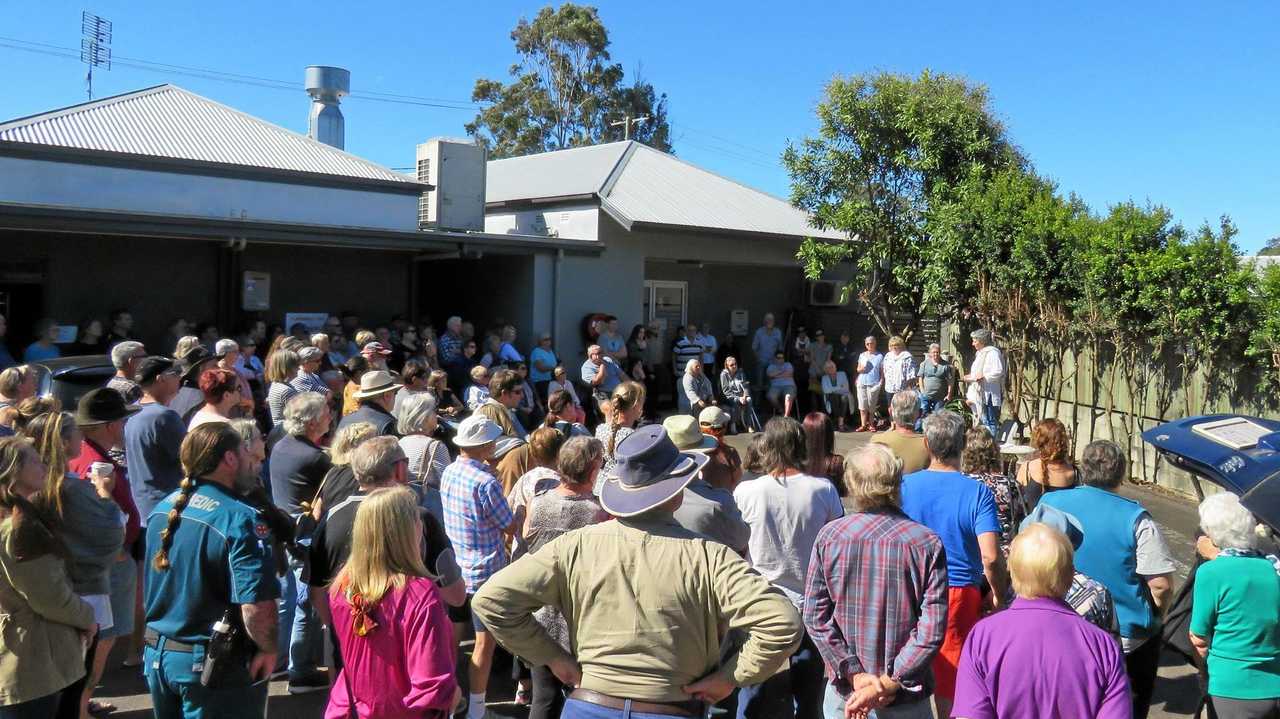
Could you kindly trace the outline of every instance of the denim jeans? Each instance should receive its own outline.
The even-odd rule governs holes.
[[[560,715],[561,719],[670,719],[669,715],[633,712],[628,705],[623,709],[614,709],[574,699],[567,699]]]
[[[869,719],[934,719],[934,715],[931,698],[924,698],[916,702],[884,707],[873,711],[869,715]],[[833,686],[828,685],[823,704],[824,719],[844,719],[845,698],[838,693]]]
[[[993,404],[990,399],[985,399],[982,410],[981,424],[990,432],[993,438],[998,437],[1000,412],[1001,409],[1000,405]]]
[[[295,598],[297,594],[297,578],[291,569],[278,578],[281,599],[278,603],[278,624],[277,635],[278,647],[289,647],[297,608]],[[290,657],[290,652],[282,651],[277,656],[276,672],[287,670],[289,665]]]
[[[825,681],[823,661],[811,639],[805,633],[798,649],[789,659],[789,667],[771,677],[761,684],[742,688],[739,693],[737,719],[820,719],[822,715],[823,696]]]
[[[926,417],[943,407],[944,403],[942,399],[930,399],[921,394],[919,400],[920,413],[915,426],[915,432],[922,432],[923,422]]]
[[[211,689],[200,684],[200,675],[204,659],[204,647],[198,645],[192,653],[166,650],[162,639],[158,649],[147,645],[144,652],[144,674],[152,700],[155,719],[201,719],[205,717],[217,717],[221,719],[260,719],[265,716],[268,687],[267,682],[252,683],[246,665],[241,682],[231,682],[232,686]]]
[[[291,556],[289,566],[295,579],[296,595],[296,609],[293,617],[292,630],[289,642],[289,660],[288,671],[291,678],[300,678],[315,671],[323,655],[323,628],[310,598],[309,587],[301,578],[303,564]]]

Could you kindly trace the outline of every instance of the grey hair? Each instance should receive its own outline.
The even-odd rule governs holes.
[[[136,341],[125,341],[117,344],[111,349],[111,360],[114,367],[120,370],[126,369],[131,355],[139,350],[144,349],[144,345]]]
[[[1205,499],[1199,506],[1199,525],[1212,542],[1221,549],[1251,549],[1255,547],[1258,537],[1256,533],[1257,521],[1249,511],[1242,506],[1237,496],[1228,492],[1221,492]]]
[[[965,445],[965,422],[959,414],[948,410],[942,410],[934,413],[925,419],[923,426],[925,441],[931,456],[940,460],[959,460]]]
[[[928,351],[931,351],[936,348],[940,351],[941,350],[941,346],[940,344],[935,342],[936,343],[930,343],[928,346]]]
[[[251,445],[254,441],[262,436],[255,420],[248,418],[240,418],[229,421],[231,429],[238,435],[246,446]]]
[[[988,330],[984,328],[981,328],[970,332],[970,338],[981,342],[985,345],[991,344],[992,340],[992,333]]]
[[[590,478],[589,474],[594,462],[603,456],[603,444],[593,437],[580,437],[568,438],[560,448],[557,458],[557,468],[565,482],[579,484],[586,482]]]
[[[447,319],[445,324],[446,328],[447,328],[456,324],[461,326],[462,322],[462,318],[459,316],[452,316]]]
[[[892,420],[895,425],[913,427],[919,416],[919,401],[917,393],[913,390],[903,390],[894,394],[891,401],[890,411]]]
[[[350,466],[357,481],[362,487],[385,483],[392,478],[396,464],[407,457],[395,437],[382,436],[372,438],[358,445],[352,452],[350,458]]]
[[[685,374],[690,373],[695,366],[701,367],[701,361],[697,359],[691,359],[686,363],[685,370]]]
[[[286,433],[293,436],[301,436],[306,433],[308,425],[320,419],[328,405],[328,398],[324,395],[317,392],[306,392],[294,396],[286,403],[283,413],[283,427]]]
[[[1127,466],[1127,459],[1123,450],[1115,442],[1108,440],[1095,440],[1084,448],[1078,470],[1081,482],[1085,485],[1108,489],[1118,487],[1124,479]]]
[[[421,430],[430,417],[434,415],[438,406],[438,399],[430,392],[415,392],[407,395],[401,402],[399,410],[396,414],[397,426],[397,432],[402,435],[409,435]]]

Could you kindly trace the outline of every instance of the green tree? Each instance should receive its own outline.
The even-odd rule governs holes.
[[[793,204],[809,213],[817,227],[845,233],[850,239],[839,244],[806,239],[797,255],[810,279],[816,279],[833,266],[848,261],[856,268],[856,277],[845,290],[856,293],[882,333],[911,335],[929,310],[924,271],[929,259],[930,207],[963,192],[979,192],[990,171],[1023,163],[1007,139],[1004,127],[991,111],[985,87],[971,85],[961,78],[924,71],[918,78],[884,72],[832,80],[818,109],[819,133],[787,148],[782,158],[791,178]]]
[[[1257,253],[1261,256],[1271,256],[1280,255],[1280,236],[1269,238],[1262,250]]]
[[[489,147],[491,157],[501,158],[621,140],[625,127],[612,125],[627,118],[648,117],[648,121],[631,124],[630,137],[668,153],[671,149],[666,97],[638,76],[629,84],[625,84],[623,66],[610,62],[608,33],[595,7],[566,3],[558,8],[544,7],[531,22],[523,17],[511,34],[519,60],[510,68],[510,83],[483,78],[476,81],[471,99],[485,105],[465,130]]]

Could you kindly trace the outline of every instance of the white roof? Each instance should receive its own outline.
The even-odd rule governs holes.
[[[249,167],[416,185],[415,180],[376,164],[170,84],[166,84],[11,121],[0,123],[0,141]]]
[[[611,215],[629,228],[634,222],[712,231],[747,232],[785,236],[842,239],[844,234],[819,230],[810,225],[807,214],[781,199],[703,169],[632,140],[492,161],[488,162],[486,202],[491,204],[517,201],[594,196]]]

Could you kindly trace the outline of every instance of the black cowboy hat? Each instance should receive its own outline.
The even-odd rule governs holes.
[[[129,405],[122,394],[114,389],[103,387],[88,392],[80,399],[75,416],[78,425],[87,426],[105,424],[126,418],[139,411],[138,407]]]

